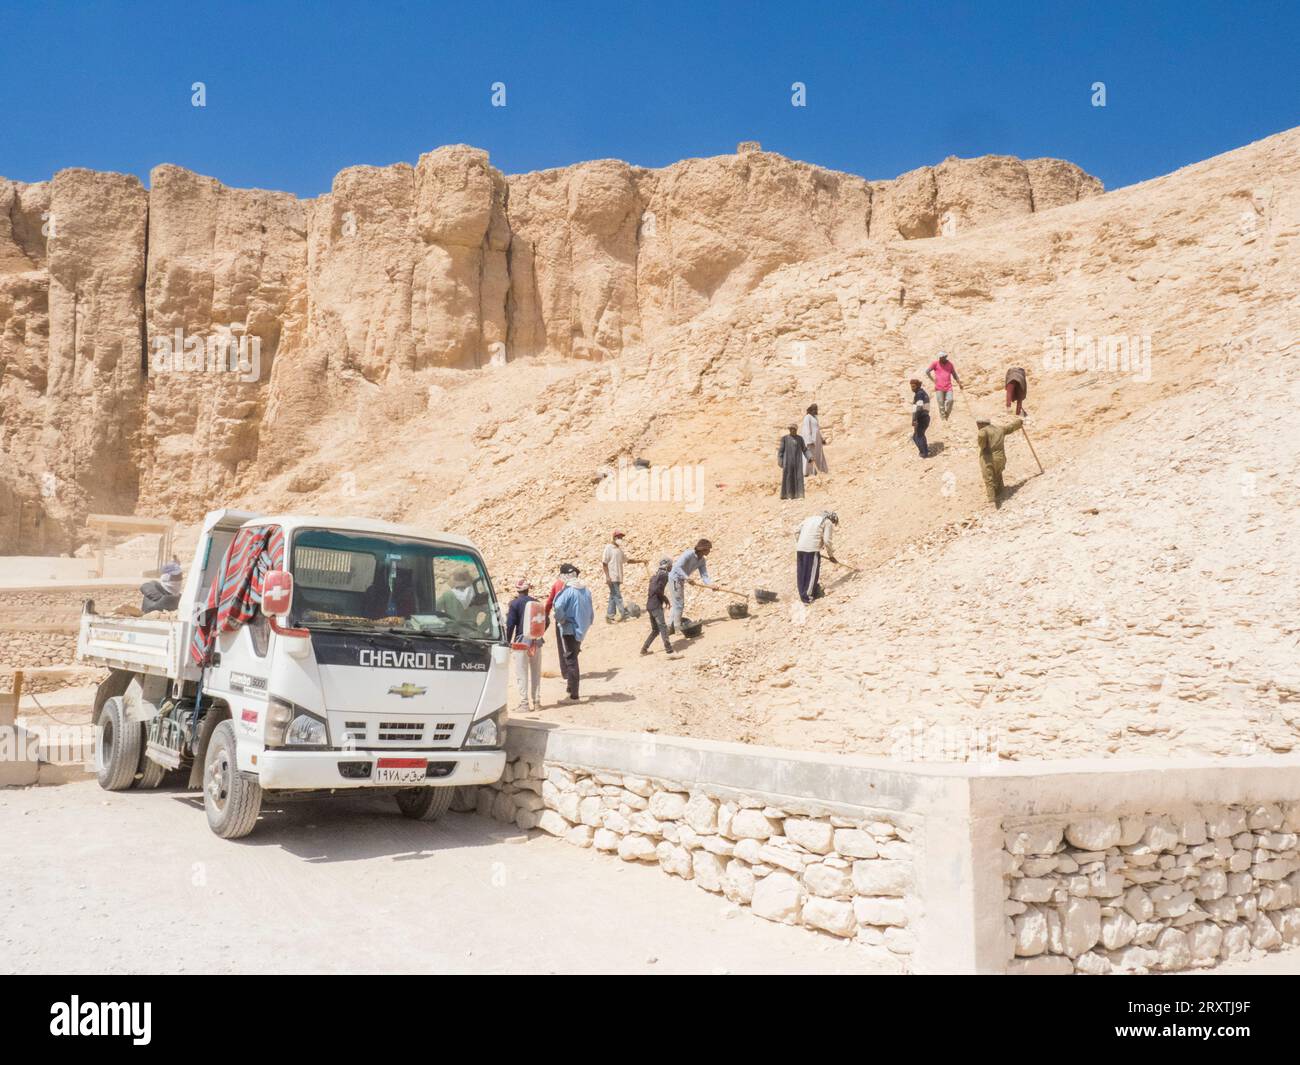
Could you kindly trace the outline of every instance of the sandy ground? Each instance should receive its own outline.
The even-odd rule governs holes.
[[[849,943],[768,922],[651,868],[624,863],[535,834],[532,838],[473,815],[449,814],[444,822],[426,826],[400,818],[386,796],[274,803],[254,835],[235,844],[210,835],[197,796],[176,789],[110,795],[88,781],[50,788],[0,790],[0,862],[6,885],[0,900],[0,970],[9,973],[87,972],[724,973],[864,974],[876,972]],[[1300,950],[1290,950],[1215,969],[1222,974],[1300,974]]]
[[[704,973],[866,973],[874,971],[850,944],[763,921],[721,899],[665,877],[658,869],[637,867],[544,837],[529,838],[473,815],[449,814],[445,822],[429,825],[404,820],[388,797],[303,800],[275,805],[253,836],[234,844],[210,834],[197,796],[176,790],[109,794],[90,781],[56,788],[0,790],[0,863],[6,888],[0,896],[0,970],[13,973],[96,972]]]

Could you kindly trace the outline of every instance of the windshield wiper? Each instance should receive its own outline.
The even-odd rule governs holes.
[[[497,642],[495,638],[485,635],[479,630],[462,622],[457,622],[449,618],[455,624],[462,629],[462,633],[442,631],[434,629],[421,625],[417,631],[422,635],[445,639],[479,643],[484,642]]]
[[[419,630],[415,630],[399,627],[390,626],[385,629],[386,632],[409,640],[423,633]]]

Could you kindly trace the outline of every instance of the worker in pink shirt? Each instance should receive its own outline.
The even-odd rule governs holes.
[[[946,353],[941,350],[936,361],[932,362],[926,372],[934,384],[935,396],[941,418],[947,420],[953,405],[953,382],[961,383],[954,365],[950,362]]]

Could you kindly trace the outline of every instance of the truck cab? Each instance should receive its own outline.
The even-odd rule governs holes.
[[[431,821],[448,808],[454,787],[497,781],[505,765],[507,647],[492,583],[479,551],[466,538],[371,520],[221,511],[209,513],[168,639],[156,621],[105,620],[88,609],[82,625],[82,658],[115,667],[97,716],[107,717],[100,778],[105,787],[149,783],[167,770],[190,768],[190,786],[202,786],[209,824],[218,835],[232,839],[253,830],[264,793],[323,792],[361,788],[392,789],[402,814]],[[112,772],[114,738],[120,746],[117,773]],[[126,762],[139,764],[127,781]],[[138,627],[155,626],[152,640]]]

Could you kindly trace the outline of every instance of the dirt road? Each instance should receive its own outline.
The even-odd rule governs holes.
[[[197,796],[176,790],[109,794],[90,781],[51,788],[0,790],[0,972],[305,972],[536,973],[597,971],[626,973],[871,972],[853,945],[767,922],[652,868],[636,867],[547,838],[531,838],[472,815],[448,814],[445,823],[429,825],[404,820],[387,797],[289,801],[272,807],[253,837],[233,844],[210,835]]]

